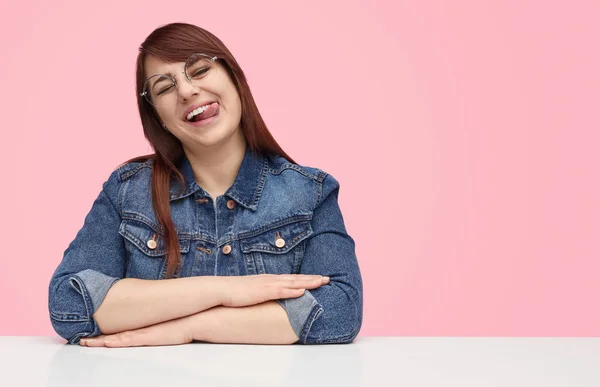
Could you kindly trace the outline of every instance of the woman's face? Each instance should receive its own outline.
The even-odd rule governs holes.
[[[235,135],[240,135],[241,102],[236,88],[223,65],[217,61],[213,62],[214,69],[210,76],[206,76],[197,82],[200,86],[194,86],[187,81],[183,72],[185,62],[173,63],[167,63],[149,54],[144,61],[145,73],[150,77],[156,74],[172,74],[177,83],[177,88],[173,87],[163,100],[160,105],[155,108],[161,120],[170,132],[182,142],[185,148],[209,147],[224,143]],[[214,117],[194,123],[188,120],[190,109],[202,106],[212,102],[212,106],[204,115],[209,115],[214,111],[219,112]],[[199,116],[192,119],[197,119],[203,116]]]

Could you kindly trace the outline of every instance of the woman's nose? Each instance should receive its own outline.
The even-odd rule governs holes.
[[[193,96],[199,93],[199,87],[191,84],[183,74],[182,73],[180,80],[177,84],[177,90],[180,98],[186,99],[190,99]]]

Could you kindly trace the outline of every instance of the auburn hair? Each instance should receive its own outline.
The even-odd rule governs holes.
[[[271,134],[260,114],[252,95],[244,73],[231,53],[221,40],[209,31],[195,25],[177,22],[158,27],[141,44],[136,63],[136,95],[139,113],[145,137],[152,147],[154,153],[133,158],[124,162],[121,166],[131,162],[142,162],[153,159],[151,185],[153,210],[162,229],[166,252],[167,266],[166,278],[172,278],[176,271],[180,269],[181,257],[178,238],[170,209],[170,192],[171,182],[175,179],[181,183],[182,193],[185,186],[183,176],[176,166],[184,154],[183,147],[179,139],[163,128],[162,123],[155,109],[144,97],[140,97],[147,75],[144,70],[144,60],[148,54],[168,63],[185,62],[193,53],[202,53],[217,57],[217,61],[226,69],[239,94],[241,105],[240,128],[251,151],[261,155],[279,155],[291,162],[296,163],[282,149]]]

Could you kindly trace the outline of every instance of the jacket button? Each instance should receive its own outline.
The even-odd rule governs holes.
[[[235,206],[235,201],[230,199],[230,200],[227,201],[227,208],[229,209],[233,209]]]
[[[231,252],[232,249],[230,245],[228,244],[223,247],[222,252],[227,255]]]
[[[155,249],[157,246],[157,244],[155,240],[151,239],[147,241],[147,244],[148,248],[153,249]]]
[[[276,239],[275,243],[277,247],[282,248],[284,245],[285,247],[285,240],[283,238],[279,237],[280,238]]]

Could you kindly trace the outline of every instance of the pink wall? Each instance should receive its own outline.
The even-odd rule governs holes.
[[[2,187],[0,191],[2,280],[0,284],[1,335],[54,335],[47,316],[47,289],[49,278],[113,167],[126,159],[150,151],[141,130],[134,97],[134,62],[139,44],[156,26],[175,21],[193,22],[213,32],[227,44],[246,71],[260,110],[279,143],[300,163],[329,170],[341,183],[340,200],[350,234],[355,238],[365,283],[365,314],[362,335],[399,335],[600,336],[600,247],[599,120],[600,60],[598,46],[600,7],[598,1],[549,2],[545,1],[286,1],[220,2],[108,1],[93,10],[87,1],[47,2],[37,0],[4,5],[0,11],[2,143]]]

